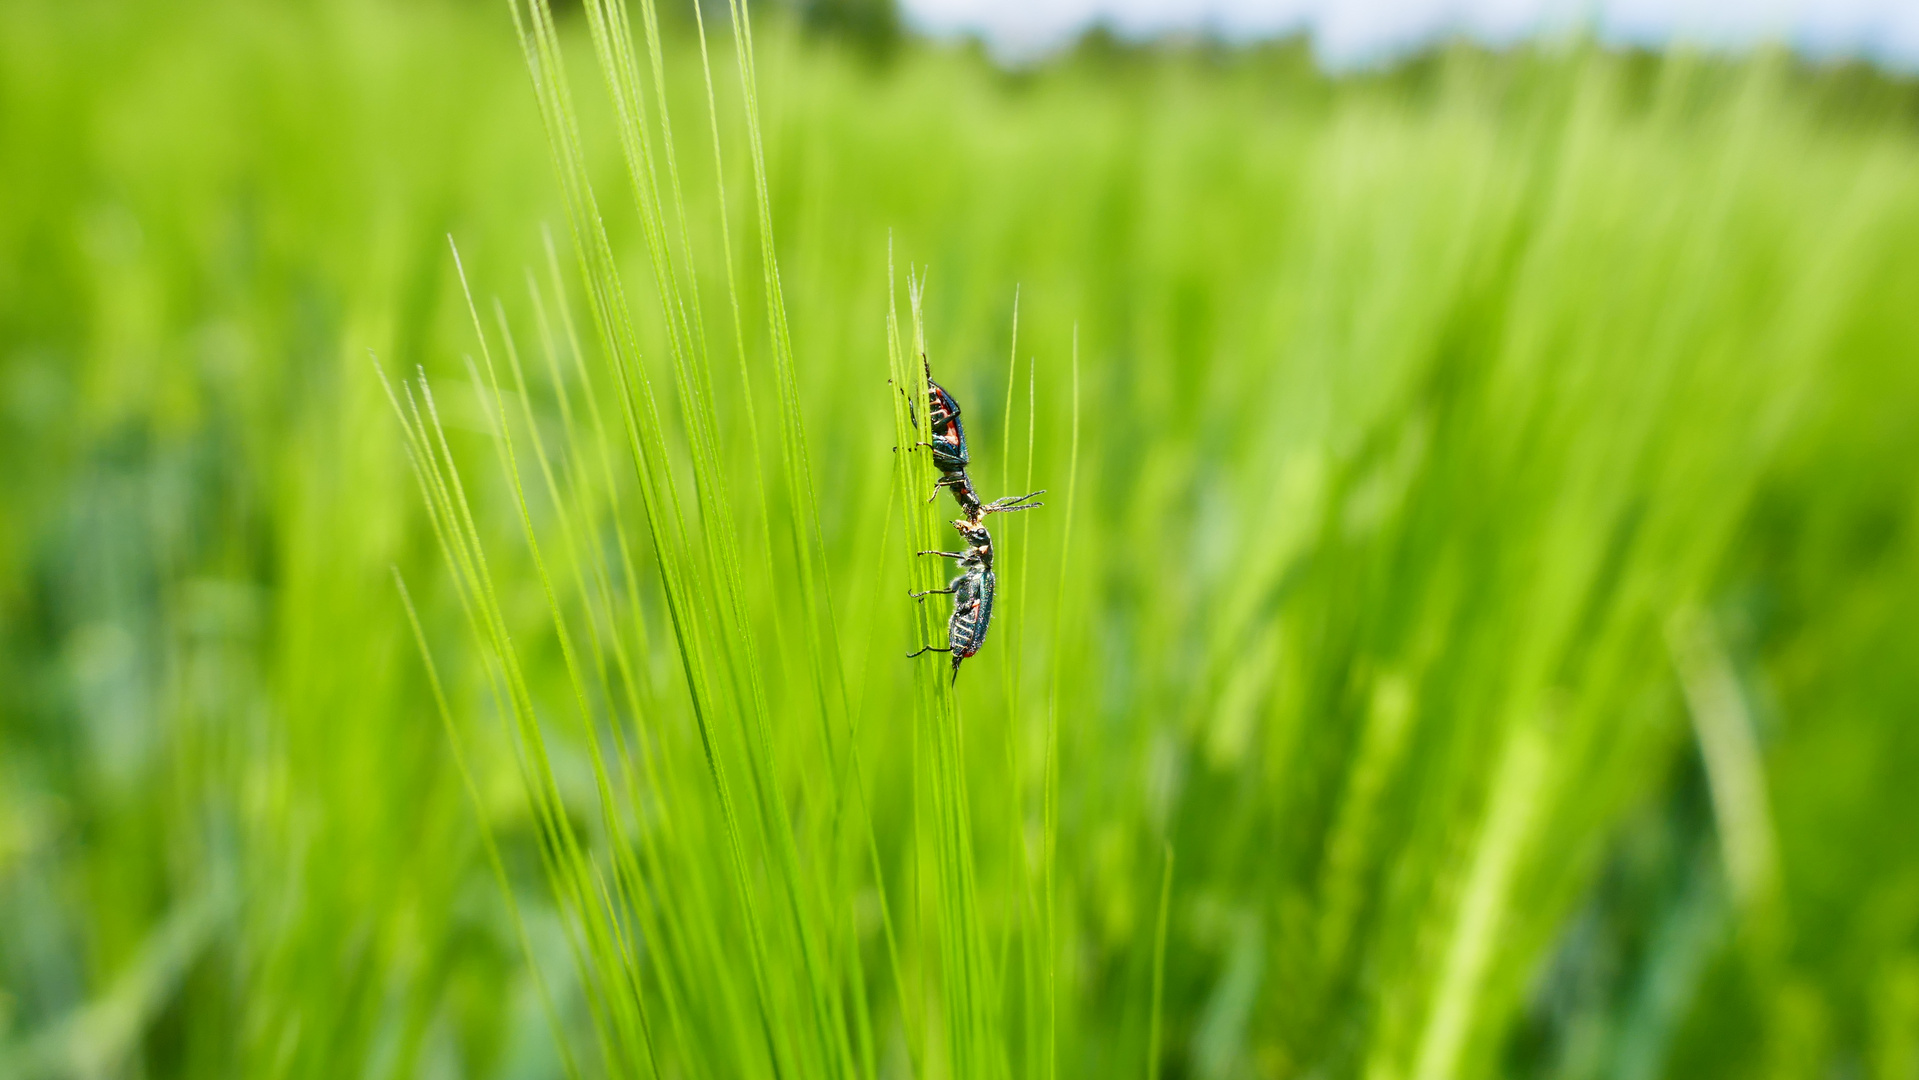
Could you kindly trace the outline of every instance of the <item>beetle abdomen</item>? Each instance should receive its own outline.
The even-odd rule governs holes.
[[[971,461],[957,401],[944,388],[928,380],[929,428],[932,438],[931,450],[936,466],[944,470],[964,469]]]
[[[981,647],[991,620],[996,580],[992,571],[981,569],[965,575],[956,586],[953,611],[949,624],[949,643],[954,661],[973,656]]]

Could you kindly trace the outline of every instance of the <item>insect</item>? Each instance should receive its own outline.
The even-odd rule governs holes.
[[[967,472],[970,456],[959,404],[952,394],[931,378],[930,361],[922,354],[922,360],[928,387],[929,428],[933,441],[914,444],[929,449],[934,464],[941,474],[929,499],[936,498],[942,487],[950,489],[963,512],[973,521],[977,521],[985,514],[1030,509],[1045,504],[1028,501],[1044,493],[1044,489],[1017,497],[1004,497],[986,503],[980,499]],[[909,414],[913,408],[909,399]]]
[[[929,426],[934,442],[922,444],[931,450],[934,463],[944,474],[956,472],[962,474],[971,461],[961,416],[961,411],[956,399],[933,379],[930,372],[930,361],[922,356],[928,388]]]
[[[928,652],[950,653],[954,682],[961,663],[979,651],[989,627],[993,610],[996,580],[993,568],[992,540],[987,529],[976,521],[959,518],[952,523],[969,545],[964,552],[922,551],[918,555],[934,555],[957,559],[960,572],[946,588],[908,594],[922,602],[928,595],[951,595],[954,599],[948,626],[949,643],[948,647],[924,646],[907,657],[912,658]]]

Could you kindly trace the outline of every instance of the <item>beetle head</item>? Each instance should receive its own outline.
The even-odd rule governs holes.
[[[954,520],[952,524],[971,547],[990,547],[992,541],[990,534],[983,524],[964,518]]]

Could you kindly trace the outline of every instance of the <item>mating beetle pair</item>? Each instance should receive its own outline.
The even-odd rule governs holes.
[[[922,602],[927,595],[952,595],[954,606],[948,625],[949,645],[945,647],[927,645],[909,655],[909,659],[930,652],[950,653],[955,682],[961,662],[979,652],[992,617],[996,585],[991,535],[981,522],[986,514],[1030,509],[1044,504],[1031,501],[1044,490],[982,503],[967,471],[970,460],[959,404],[952,395],[931,378],[930,363],[922,356],[926,374],[931,441],[917,444],[928,448],[941,477],[935,482],[933,497],[944,487],[951,491],[965,516],[952,523],[968,544],[964,552],[922,551],[917,553],[957,559],[959,572],[946,588],[908,594]]]

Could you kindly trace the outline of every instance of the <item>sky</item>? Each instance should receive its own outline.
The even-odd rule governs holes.
[[[901,0],[910,25],[937,36],[970,33],[983,37],[1000,57],[1014,61],[1034,58],[1069,42],[1092,23],[1103,22],[1124,37],[1145,37],[1166,32],[1207,32],[1242,41],[1306,31],[1321,63],[1335,71],[1385,62],[1441,37],[1463,34],[1495,45],[1590,25],[1607,41],[1656,46],[1674,42],[1733,51],[1781,40],[1814,58],[1860,57],[1901,71],[1919,72],[1919,0],[1090,0]]]

